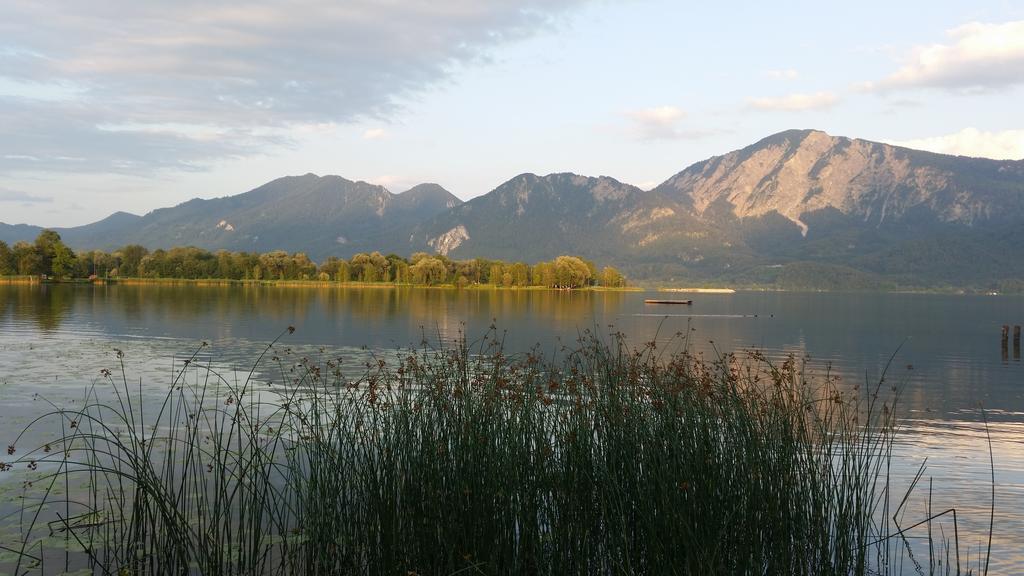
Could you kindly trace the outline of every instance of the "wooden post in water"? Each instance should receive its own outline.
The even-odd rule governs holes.
[[[1013,329],[1013,354],[1014,360],[1019,361],[1021,356],[1021,325],[1015,325]]]
[[[1003,362],[1007,362],[1009,357],[1008,351],[1008,347],[1009,325],[1003,325],[1001,332],[1001,357]]]

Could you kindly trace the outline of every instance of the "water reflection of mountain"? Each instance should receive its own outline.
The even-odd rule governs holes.
[[[1002,324],[1024,323],[1024,298],[889,294],[768,293],[700,294],[692,307],[643,305],[644,293],[424,289],[420,288],[308,288],[252,286],[64,286],[0,286],[0,317],[5,326],[52,335],[63,332],[104,334],[111,339],[134,337],[187,340],[269,342],[290,324],[299,330],[289,339],[297,343],[344,347],[394,348],[457,338],[462,332],[474,340],[495,324],[509,351],[522,352],[537,344],[546,352],[556,351],[560,344],[572,345],[583,329],[603,335],[620,330],[636,344],[656,338],[665,345],[677,334],[689,334],[691,348],[706,355],[758,347],[778,359],[788,354],[811,357],[811,365],[821,370],[830,362],[850,386],[876,383],[894,352],[899,351],[889,368],[888,382],[903,385],[904,405],[924,415],[974,410],[978,404],[1011,413],[1024,413],[1024,369],[1020,361],[1001,362],[998,331]]]

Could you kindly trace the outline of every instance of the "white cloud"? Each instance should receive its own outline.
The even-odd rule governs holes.
[[[11,203],[34,204],[51,202],[53,198],[38,196],[15,190],[4,188],[0,188],[0,203]]]
[[[831,92],[817,92],[812,94],[795,93],[780,97],[773,97],[751,98],[748,102],[750,107],[760,110],[773,111],[801,111],[826,108],[832,107],[839,102],[839,97]]]
[[[368,140],[372,140],[384,138],[388,133],[382,128],[371,128],[363,132],[362,138]]]
[[[82,157],[91,171],[113,168],[141,173],[166,167],[200,167],[227,158],[258,153],[295,137],[291,127],[348,124],[385,117],[425,90],[449,79],[458,67],[487,62],[495,47],[564,26],[567,11],[591,0],[405,0],[399,2],[372,0],[301,0],[221,0],[214,3],[197,0],[101,0],[85,3],[78,0],[4,0],[0,17],[0,174],[26,169],[5,156]]]
[[[1008,130],[995,132],[978,130],[972,126],[952,134],[901,141],[890,141],[886,143],[917,149],[947,154],[998,159],[1010,159],[1015,160],[1024,159],[1024,130]]]
[[[23,82],[0,76],[0,96],[47,101],[69,101],[81,97],[84,91],[83,87],[70,85],[66,83],[57,83]]]
[[[901,88],[920,87],[941,88],[962,91],[981,91],[999,89],[1024,83],[1024,20],[997,24],[973,22],[947,31],[950,42],[915,47],[907,57],[905,65],[891,75],[876,83],[868,83],[868,88],[886,90]]]
[[[673,106],[661,106],[628,112],[627,115],[636,121],[642,123],[662,126],[674,124],[686,116],[685,112],[678,108]]]
[[[773,69],[764,71],[764,75],[772,79],[785,80],[793,80],[799,77],[798,71],[794,69]]]
[[[625,116],[631,121],[630,131],[637,139],[646,140],[694,139],[710,135],[709,131],[686,129],[679,124],[686,118],[686,112],[674,106],[661,106],[625,112]]]
[[[158,122],[156,118],[148,122],[134,122],[118,119],[115,110],[102,111],[87,105],[56,107],[50,102],[14,101],[0,101],[0,173],[88,173],[149,174],[164,169],[192,172],[203,169],[214,160],[248,156],[288,145],[291,141],[287,131],[278,130],[261,132],[260,127],[228,126],[215,127]]]

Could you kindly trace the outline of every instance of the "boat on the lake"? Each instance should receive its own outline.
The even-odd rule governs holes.
[[[681,305],[691,305],[693,300],[669,299],[645,299],[644,302],[646,304],[658,304]]]

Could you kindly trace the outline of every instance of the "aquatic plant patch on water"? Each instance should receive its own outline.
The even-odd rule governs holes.
[[[796,358],[775,364],[756,352],[707,360],[689,353],[683,336],[668,349],[653,342],[633,348],[620,337],[583,336],[576,347],[549,359],[538,354],[506,355],[496,331],[471,344],[462,339],[447,349],[429,347],[364,364],[360,377],[350,377],[339,359],[295,357],[273,344],[245,377],[222,374],[192,357],[156,405],[147,405],[123,366],[104,373],[80,407],[53,410],[31,426],[50,425],[60,432],[46,445],[24,453],[16,438],[3,467],[30,468],[36,476],[21,487],[20,508],[11,514],[20,536],[1,543],[0,571],[57,573],[72,569],[98,574],[826,574],[956,573],[963,569],[946,515],[928,520],[938,535],[917,548],[896,524],[902,495],[892,493],[886,477],[896,425],[892,392],[883,384],[868,390],[842,392],[832,377],[806,378]]]

